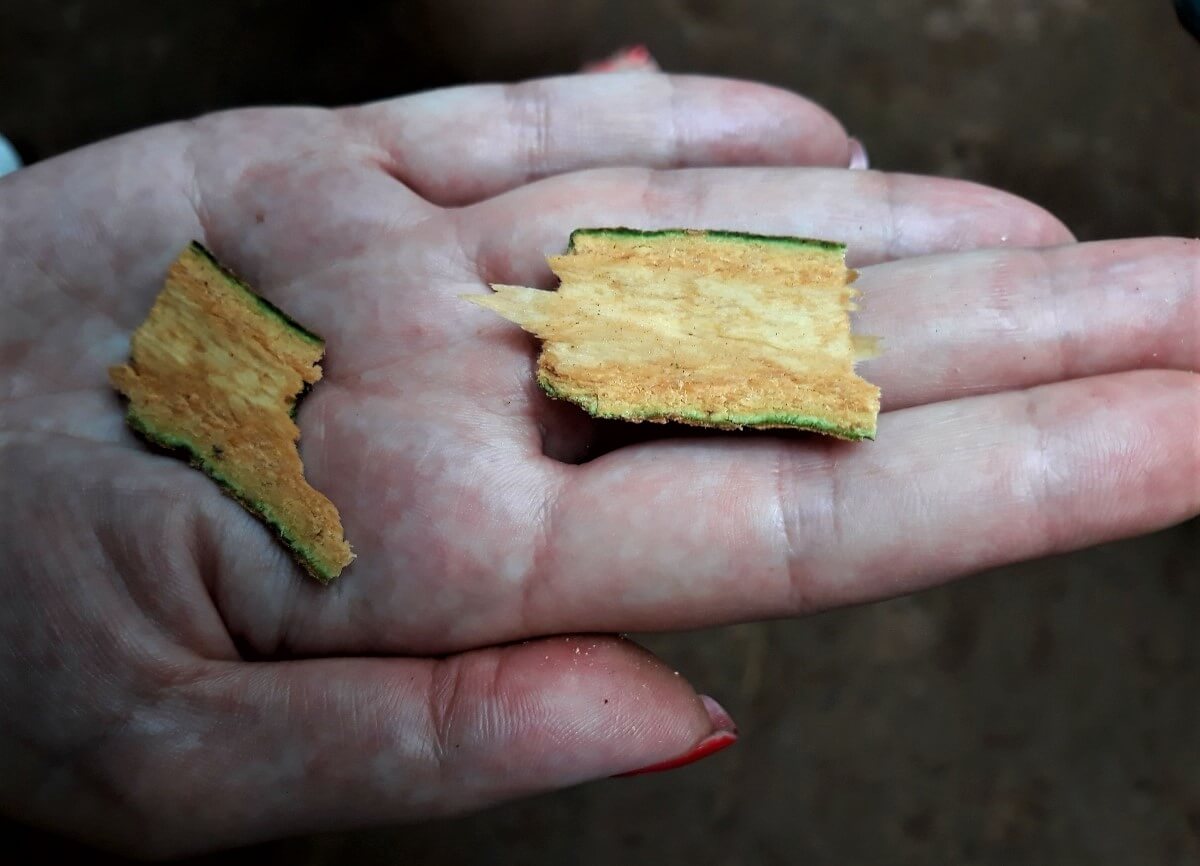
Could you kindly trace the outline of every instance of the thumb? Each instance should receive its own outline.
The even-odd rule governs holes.
[[[681,677],[635,643],[614,637],[561,637],[466,653],[441,660],[331,659],[234,665],[192,684],[190,700],[202,730],[170,744],[160,765],[168,794],[157,794],[162,814],[188,816],[186,825],[164,829],[164,837],[150,842],[154,853],[179,854],[297,834],[400,822],[460,812],[593,779],[680,766],[732,743],[737,736],[731,719],[712,698],[700,698]]]

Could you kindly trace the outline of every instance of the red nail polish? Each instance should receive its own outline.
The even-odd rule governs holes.
[[[738,738],[735,732],[727,730],[721,730],[713,733],[703,739],[694,747],[683,755],[644,767],[616,775],[614,778],[622,778],[651,773],[667,771],[691,764],[722,750],[736,742]]]

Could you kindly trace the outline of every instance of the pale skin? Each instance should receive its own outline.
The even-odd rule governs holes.
[[[1079,245],[1056,219],[1021,199],[964,182],[848,170],[854,148],[835,119],[800,97],[752,84],[638,73],[442,91],[336,112],[302,109],[241,111],[146,131],[49,161],[0,181],[0,467],[6,504],[0,511],[0,805],[10,816],[142,856],[174,855],[303,832],[418,820],[618,774],[680,755],[732,723],[715,703],[617,632],[674,629],[800,614],[919,590],[987,567],[1164,528],[1200,512],[1200,242],[1166,237]],[[864,295],[856,329],[883,337],[886,353],[860,368],[885,394],[877,442],[850,445],[812,436],[680,436],[673,430],[641,428],[612,448],[612,430],[537,392],[531,374],[536,347],[525,333],[460,298],[496,282],[552,287],[544,256],[560,252],[572,227],[608,225],[714,227],[845,240]],[[269,532],[197,471],[148,449],[129,432],[107,380],[181,247],[197,238],[271,300],[327,339],[326,376],[298,414],[307,477],[339,507],[358,559],[330,589],[304,578]]]

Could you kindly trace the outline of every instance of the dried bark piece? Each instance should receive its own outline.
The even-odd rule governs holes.
[[[354,558],[335,506],[306,482],[297,445],[300,431],[293,420],[298,399],[320,379],[324,342],[258,295],[223,267],[200,244],[192,243],[173,264],[162,289],[145,320],[132,335],[130,362],[109,369],[111,382],[128,400],[127,423],[150,442],[186,457],[277,533],[301,566],[322,582],[333,581]]]
[[[855,362],[874,353],[875,340],[851,334],[855,273],[845,266],[845,245],[827,241],[715,231],[683,230],[644,231],[614,228],[575,230],[566,254],[548,259],[562,285],[554,292],[497,284],[492,295],[468,298],[512,321],[543,340],[537,371],[539,384],[549,395],[576,403],[594,416],[635,421],[675,422],[718,428],[802,428],[854,441],[875,438],[880,390],[854,373]]]

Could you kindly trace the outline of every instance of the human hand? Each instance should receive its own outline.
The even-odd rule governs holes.
[[[727,739],[728,716],[632,643],[591,633],[680,628],[799,613],[911,591],[975,569],[1154,529],[1197,513],[1197,470],[1197,242],[1166,239],[1028,249],[1072,240],[1059,223],[1027,202],[961,182],[845,170],[851,146],[834,120],[801,99],[749,84],[634,74],[449,90],[341,112],[296,109],[236,112],[144,132],[50,161],[0,181],[0,260],[6,314],[0,344],[0,472],[7,495],[0,530],[7,566],[0,580],[0,802],[10,815],[141,854],[174,854],[291,834],[446,814],[654,764]],[[532,380],[534,346],[517,329],[458,298],[497,282],[549,285],[545,260],[578,225],[723,227],[847,240],[864,294],[858,331],[884,336],[886,354],[862,370],[885,394],[878,442],[853,446],[805,436],[720,435],[631,442],[604,454],[612,429],[540,394]],[[307,477],[338,506],[359,558],[331,588],[304,579],[265,529],[198,472],[146,449],[126,429],[105,369],[122,360],[172,258],[196,237],[267,297],[327,339],[326,375],[298,414]]]

